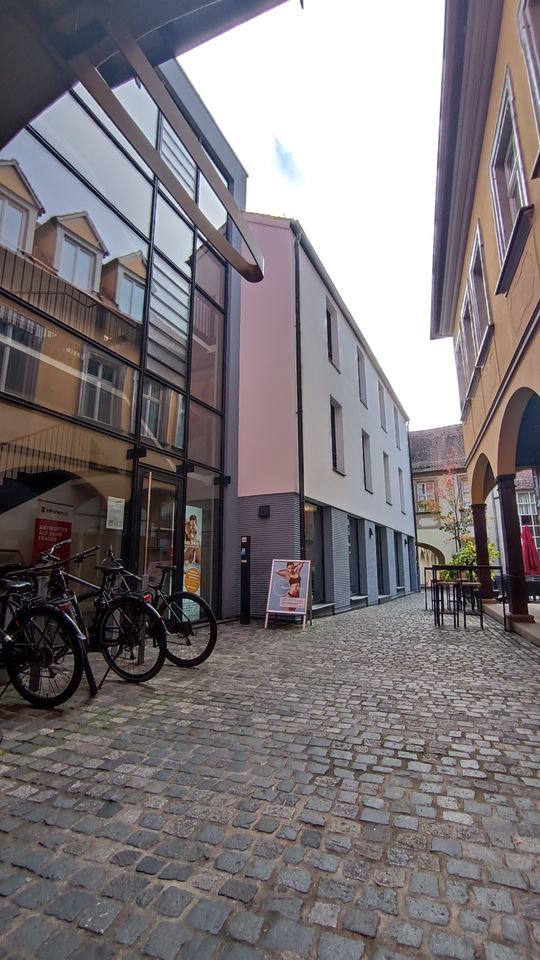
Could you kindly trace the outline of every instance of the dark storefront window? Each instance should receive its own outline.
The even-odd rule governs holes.
[[[399,532],[395,531],[394,534],[395,558],[396,568],[396,577],[397,587],[404,587],[405,583],[404,572],[403,541],[403,535]]]
[[[388,579],[388,554],[386,534],[386,529],[379,526],[375,526],[376,542],[377,578],[378,584],[378,593],[380,597],[389,594]]]
[[[200,583],[199,593],[216,608],[218,603],[219,565],[219,535],[221,520],[221,500],[220,485],[216,483],[216,474],[200,469],[187,475],[184,547],[184,585],[194,587],[194,578],[198,576]],[[198,550],[197,557],[193,551],[193,539],[192,530],[196,527]],[[187,534],[187,526],[191,521],[191,530]]]
[[[312,567],[312,586],[314,602],[324,602],[325,598],[324,571],[323,526],[322,508],[312,503],[305,503],[305,551],[306,559],[311,561]]]
[[[349,559],[350,581],[351,596],[365,596],[367,593],[367,584],[365,550],[364,533],[364,521],[354,517],[348,517],[349,544]]]

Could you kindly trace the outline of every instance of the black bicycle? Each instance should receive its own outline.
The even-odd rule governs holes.
[[[47,552],[41,553],[39,564],[28,572],[39,578],[48,576],[47,592],[49,601],[58,609],[72,618],[83,635],[88,652],[99,651],[103,656],[109,668],[124,680],[137,683],[149,680],[157,675],[164,663],[166,654],[166,633],[164,624],[158,612],[149,602],[151,595],[124,593],[119,596],[114,596],[114,580],[122,569],[107,563],[95,565],[101,573],[101,584],[96,584],[77,576],[65,568],[72,564],[79,564],[99,550],[97,545],[63,560],[56,556],[56,550],[72,541],[67,540],[56,544]],[[87,626],[81,610],[80,601],[90,598],[93,602],[93,614]],[[80,597],[68,586],[72,581],[87,588],[85,597]]]
[[[31,586],[28,581],[1,579],[0,584],[0,622],[5,626],[0,629],[0,668],[5,670],[12,685],[21,696],[34,706],[45,708],[52,708],[65,702],[76,692],[82,679],[84,664],[83,638],[75,623],[53,604],[33,599],[28,591]]]
[[[166,632],[166,656],[169,661],[178,666],[185,668],[195,667],[204,662],[211,655],[217,640],[217,620],[210,606],[200,595],[185,591],[168,592],[165,588],[165,580],[177,569],[175,565],[158,562],[155,566],[161,571],[160,583],[147,587],[151,594],[151,603],[161,616]],[[108,548],[107,559],[110,570],[119,573],[120,590],[131,590],[128,582],[131,578],[140,584],[140,577],[126,570],[121,561],[115,558],[112,548]]]

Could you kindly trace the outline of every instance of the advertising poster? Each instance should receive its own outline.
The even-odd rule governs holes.
[[[69,505],[43,500],[37,500],[37,515],[35,520],[32,562],[36,563],[41,553],[49,550],[58,542],[71,538],[72,532],[72,509]],[[57,552],[57,556],[61,559],[67,559],[70,554],[70,545],[68,543]]]
[[[266,620],[267,624],[269,614],[290,614],[303,617],[304,625],[308,609],[308,604],[310,597],[310,561],[292,560],[273,560],[272,565],[267,603]]]
[[[122,531],[124,526],[124,521],[125,499],[109,496],[107,499],[107,508],[106,529],[112,529]]]
[[[183,590],[200,595],[201,581],[201,565],[202,559],[201,552],[203,513],[202,508],[186,505],[184,535]]]

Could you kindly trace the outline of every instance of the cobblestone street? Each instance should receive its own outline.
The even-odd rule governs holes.
[[[67,706],[50,713],[36,711],[9,691],[0,703],[0,725],[4,735],[0,760],[0,953],[4,960],[29,957],[47,960],[148,957],[188,960],[341,960],[449,957],[458,960],[521,960],[540,956],[540,705],[538,674],[540,650],[488,623],[484,630],[435,629],[419,595],[325,620],[307,629],[222,626],[214,655],[204,666],[188,672],[167,665],[155,682],[135,688],[109,678],[95,701],[88,700],[85,686]]]

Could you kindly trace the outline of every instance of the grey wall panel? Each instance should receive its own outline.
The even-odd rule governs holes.
[[[263,616],[266,609],[271,563],[272,559],[300,559],[299,497],[297,493],[290,493],[238,498],[238,549],[237,566],[239,575],[240,536],[251,536],[251,613],[255,616]],[[270,506],[270,517],[260,519],[258,512],[261,505]]]
[[[348,514],[340,510],[333,508],[329,512],[331,513],[332,529],[333,575],[333,589],[335,609],[335,613],[350,609],[350,582]]]
[[[375,525],[372,521],[366,520],[364,528],[365,532],[366,568],[368,604],[374,604],[378,603],[377,557],[376,552]],[[370,537],[370,529],[373,533]]]

